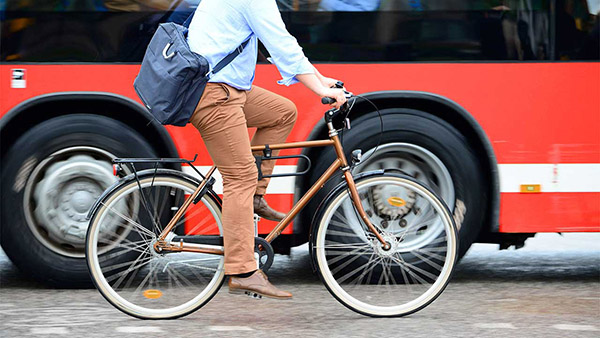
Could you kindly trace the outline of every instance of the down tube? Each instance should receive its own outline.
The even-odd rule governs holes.
[[[297,214],[308,202],[322,187],[331,176],[340,168],[341,162],[338,157],[331,165],[323,174],[304,195],[293,207],[279,224],[272,230],[266,238],[266,241],[271,242],[280,235],[283,230],[288,226],[291,221]]]

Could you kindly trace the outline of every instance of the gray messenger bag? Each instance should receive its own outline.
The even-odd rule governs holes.
[[[248,43],[249,39],[242,43],[238,48],[223,59],[211,70],[206,58],[190,50],[187,40],[188,27],[193,14],[181,25],[171,22],[161,24],[153,36],[146,50],[139,73],[134,82],[134,88],[139,97],[155,119],[164,125],[186,126],[201,98],[206,84],[212,75],[217,73],[231,62],[240,54]]]

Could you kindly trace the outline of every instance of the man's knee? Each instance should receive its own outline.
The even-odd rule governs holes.
[[[283,124],[292,124],[292,125],[296,122],[297,116],[297,108],[295,104],[290,100],[286,98],[284,101],[283,108]]]
[[[223,179],[224,186],[227,185],[235,186],[237,188],[255,188],[258,182],[258,170],[255,162],[240,166],[236,166],[235,168],[223,168],[219,169]]]

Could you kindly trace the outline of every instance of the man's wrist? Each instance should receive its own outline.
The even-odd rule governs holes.
[[[327,87],[324,85],[322,85],[316,93],[318,96],[323,97],[327,96]]]

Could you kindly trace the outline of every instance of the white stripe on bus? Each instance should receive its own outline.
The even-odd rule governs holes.
[[[520,192],[520,188],[522,184],[532,185],[541,184],[541,192],[600,192],[600,163],[590,164],[500,164],[499,168],[501,192],[506,193]],[[282,178],[272,178],[267,190],[271,194],[293,194],[295,186],[295,177],[284,177]],[[274,170],[274,174],[296,172],[297,165],[277,165]],[[217,193],[222,194],[221,174],[217,171],[214,176],[217,180],[214,189]],[[183,171],[193,176],[200,177],[188,166],[183,166]],[[211,166],[195,166],[203,174],[208,172]]]
[[[500,180],[501,192],[511,193],[516,192],[520,192],[520,185],[525,184],[530,185],[537,184],[541,185],[541,192],[600,192],[600,164],[596,163],[590,164],[503,164],[499,165]]]
[[[295,186],[295,179],[294,175],[289,177],[272,178],[267,188],[267,194],[293,194]],[[297,165],[276,165],[272,174],[291,173],[295,173],[297,169]],[[222,185],[222,179],[221,175],[217,170],[213,176],[217,181],[214,186],[214,191],[218,194],[222,194],[223,190]],[[200,178],[198,174],[189,166],[182,166],[183,172],[190,175]],[[212,166],[195,166],[202,174],[206,174]]]

